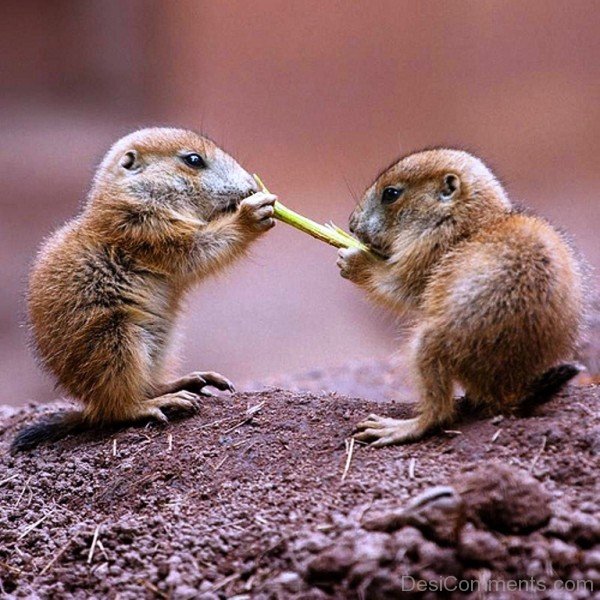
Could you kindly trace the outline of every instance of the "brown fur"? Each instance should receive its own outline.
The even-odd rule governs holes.
[[[84,403],[79,417],[65,416],[65,433],[74,429],[78,419],[86,428],[147,418],[166,420],[162,408],[194,409],[205,385],[232,390],[230,382],[216,373],[197,372],[176,381],[167,380],[173,328],[184,294],[191,285],[221,269],[243,255],[251,242],[274,225],[272,217],[274,197],[258,192],[252,177],[211,141],[190,131],[162,128],[137,131],[116,143],[100,165],[83,212],[51,236],[40,250],[31,273],[28,303],[33,338],[39,359],[70,395]],[[53,419],[52,433],[44,423],[20,434],[14,447],[30,446],[44,438],[56,438],[57,419]],[[193,152],[202,156],[206,164],[203,168],[189,167],[182,159],[182,153]]]
[[[416,439],[434,427],[451,423],[457,414],[452,395],[454,382],[462,385],[468,398],[492,411],[515,409],[523,398],[532,397],[534,382],[555,381],[551,373],[572,377],[576,370],[549,371],[559,362],[572,357],[579,335],[583,311],[581,271],[573,252],[561,235],[541,218],[518,213],[512,207],[501,185],[481,160],[458,150],[438,149],[409,155],[385,171],[371,186],[351,217],[351,230],[386,258],[377,261],[357,250],[340,250],[341,274],[358,284],[373,298],[397,311],[412,309],[419,318],[412,343],[417,380],[420,390],[418,418],[401,422],[373,415],[360,425],[359,439],[375,441],[376,446]],[[405,190],[394,203],[383,205],[381,196],[388,186]]]

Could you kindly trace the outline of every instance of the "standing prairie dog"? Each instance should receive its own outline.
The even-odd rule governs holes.
[[[192,285],[242,256],[252,242],[274,226],[273,207],[275,196],[259,192],[253,179],[237,162],[208,139],[188,130],[165,128],[151,128],[135,132],[119,140],[106,155],[98,169],[83,212],[54,233],[41,248],[31,272],[28,305],[34,344],[42,364],[55,376],[61,387],[83,404],[83,410],[58,414],[20,431],[12,447],[19,450],[82,429],[146,419],[168,420],[162,409],[195,410],[206,386],[233,391],[233,386],[226,378],[214,372],[195,372],[171,382],[167,371],[174,324],[184,295]]]
[[[414,309],[418,320],[412,345],[419,392],[418,417],[404,421],[371,415],[358,426],[357,439],[381,446],[417,440],[434,427],[450,424],[456,415],[452,384],[460,383],[469,401],[492,411],[506,411],[550,395],[580,371],[577,365],[559,363],[572,357],[579,335],[583,312],[582,278],[579,264],[565,239],[543,219],[514,210],[502,186],[482,161],[464,151],[439,149],[415,153],[398,161],[377,178],[351,216],[349,229],[384,258],[380,261],[357,249],[340,250],[338,261],[342,276],[362,287],[368,295],[397,311]]]

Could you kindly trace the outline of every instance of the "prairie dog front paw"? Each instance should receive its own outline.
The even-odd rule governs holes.
[[[274,204],[277,199],[276,195],[259,192],[243,200],[240,204],[238,214],[240,219],[248,229],[255,233],[259,234],[267,231],[275,226],[274,213]]]
[[[343,248],[338,251],[337,267],[339,267],[341,276],[356,283],[366,276],[368,268],[371,262],[367,254],[363,250],[356,248]]]

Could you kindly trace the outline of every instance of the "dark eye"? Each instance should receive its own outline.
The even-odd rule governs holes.
[[[388,187],[383,190],[382,195],[382,204],[391,204],[400,198],[404,191],[404,189],[402,188]]]
[[[205,168],[206,164],[203,158],[199,154],[195,153],[188,153],[181,157],[184,163],[188,166],[196,169]]]

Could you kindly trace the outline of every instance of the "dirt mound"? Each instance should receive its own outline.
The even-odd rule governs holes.
[[[599,386],[570,389],[526,419],[500,418],[463,422],[447,432],[413,445],[375,450],[347,442],[354,424],[370,412],[382,410],[382,404],[330,394],[319,396],[277,390],[209,399],[198,415],[163,428],[155,425],[70,438],[27,454],[11,456],[7,447],[17,428],[57,407],[33,407],[0,415],[0,594],[8,597],[77,598],[221,598],[234,596],[258,598],[397,597],[402,575],[432,583],[450,576],[462,581],[481,581],[502,577],[514,580],[534,579],[549,586],[559,579],[591,580],[600,589],[600,540],[597,472],[600,447]],[[393,403],[384,409],[393,416],[408,416],[411,407]],[[590,597],[589,587],[578,596]],[[438,597],[429,589],[424,597]]]
[[[391,598],[427,592],[435,599],[437,592],[455,592],[474,596],[486,592],[502,597],[513,598],[552,590],[552,597],[587,598],[600,586],[600,551],[591,549],[600,542],[600,523],[596,515],[585,512],[565,510],[563,505],[551,506],[551,497],[537,480],[523,470],[493,462],[455,478],[456,487],[434,487],[419,495],[403,508],[384,511],[359,523],[347,522],[335,541],[318,550],[320,542],[309,535],[295,544],[294,554],[305,583],[340,597]]]

